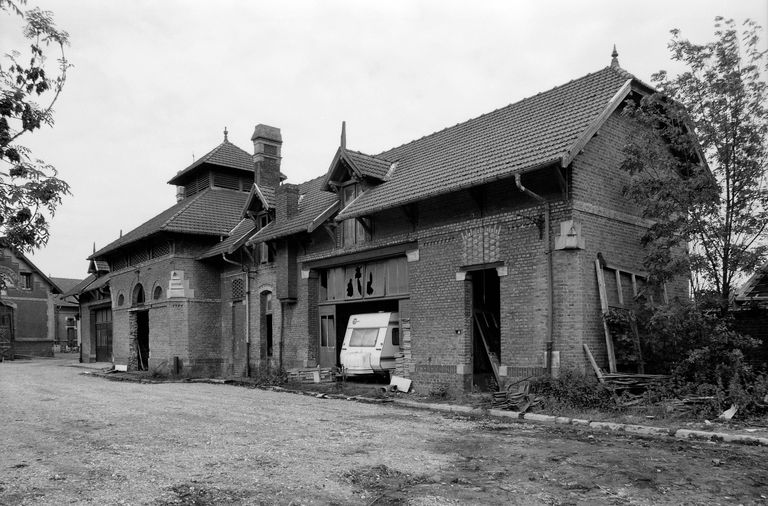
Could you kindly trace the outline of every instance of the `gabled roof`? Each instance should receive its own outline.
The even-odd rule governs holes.
[[[268,186],[260,186],[254,183],[252,186],[242,212],[241,217],[246,218],[249,211],[256,212],[260,209],[256,204],[260,204],[261,208],[267,210],[275,208],[275,192],[273,188]]]
[[[253,173],[254,165],[252,155],[225,139],[221,144],[203,156],[198,159],[189,166],[176,174],[167,184],[183,185],[186,181],[196,169],[204,164],[212,164]]]
[[[392,166],[392,162],[388,160],[356,151],[350,150],[343,146],[338,148],[325,177],[323,189],[330,190],[330,183],[335,180],[340,181],[343,175],[339,173],[343,171],[348,167],[359,179],[369,178],[384,181]]]
[[[51,292],[55,294],[59,294],[62,293],[62,290],[54,280],[46,275],[25,255],[21,252],[16,250],[9,249],[17,258],[21,260],[46,283],[50,286]]]
[[[248,218],[244,218],[230,231],[228,237],[205,252],[196,258],[200,259],[209,258],[220,255],[224,253],[228,254],[232,253],[246,242],[256,228],[254,221]]]
[[[338,196],[334,193],[321,190],[325,181],[325,175],[299,185],[299,193],[304,196],[299,200],[298,212],[293,216],[281,222],[273,221],[248,240],[248,245],[290,235],[300,232],[306,232],[315,219],[326,211],[332,206],[338,202]]]
[[[80,279],[64,278],[52,277],[51,280],[56,283],[59,288],[64,292],[68,291],[82,282],[82,280]]]
[[[549,165],[567,166],[607,118],[631,91],[635,79],[622,69],[608,67],[601,70],[479,117],[378,154],[375,159],[397,161],[397,167],[385,182],[366,191],[338,215],[337,220],[358,217],[431,197],[490,182]]]
[[[217,188],[209,188],[180,202],[157,215],[91,255],[88,260],[97,258],[122,247],[160,232],[172,232],[197,235],[209,235],[214,236],[227,235],[240,220],[240,216],[247,197],[245,193],[240,191]]]

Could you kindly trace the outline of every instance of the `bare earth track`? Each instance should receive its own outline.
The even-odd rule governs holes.
[[[266,504],[417,504],[768,504],[768,452],[767,448],[592,433],[578,429],[442,415],[425,411],[221,385],[194,383],[142,384],[110,381],[82,374],[84,369],[67,366],[68,360],[9,361],[0,364],[0,504],[147,504],[151,505]]]

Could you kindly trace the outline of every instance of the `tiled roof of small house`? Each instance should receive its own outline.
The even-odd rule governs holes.
[[[253,172],[254,166],[252,155],[225,139],[222,143],[206,154],[198,159],[186,168],[177,173],[168,183],[175,185],[183,184],[184,180],[198,167],[206,163]]]
[[[376,155],[378,159],[391,160],[397,163],[395,170],[385,182],[366,191],[339,214],[337,220],[367,215],[381,210],[497,180],[550,164],[560,163],[575,154],[574,149],[592,125],[597,122],[619,94],[629,89],[628,82],[634,78],[622,69],[608,67],[563,85]]]
[[[322,176],[303,183],[299,185],[300,200],[297,214],[284,221],[271,223],[252,237],[249,242],[260,242],[290,235],[307,230],[307,228],[314,220],[331,206],[338,201],[337,194],[321,190],[326,176]]]
[[[74,287],[81,283],[84,280],[80,279],[66,278],[52,277],[51,279],[64,293],[70,290]]]
[[[239,222],[241,218],[241,212],[248,195],[244,192],[218,188],[209,188],[201,192],[185,199],[157,215],[91,255],[89,259],[100,257],[123,246],[137,241],[159,232],[174,232],[198,235],[226,236]]]
[[[229,236],[198,257],[198,259],[210,258],[225,253],[231,253],[241,245],[252,234],[256,227],[254,221],[248,218],[244,218],[229,232]]]

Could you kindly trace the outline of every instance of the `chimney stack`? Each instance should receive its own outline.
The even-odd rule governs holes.
[[[294,184],[284,183],[279,186],[276,190],[275,199],[276,213],[275,217],[277,222],[282,222],[292,217],[298,213],[299,193],[299,186]]]
[[[259,123],[255,128],[252,138],[254,146],[254,153],[253,157],[255,174],[255,180],[256,184],[262,187],[270,187],[275,189],[279,186],[280,180],[280,168],[282,139],[280,129]]]

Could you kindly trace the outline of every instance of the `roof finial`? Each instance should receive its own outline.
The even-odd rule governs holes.
[[[93,243],[93,253],[94,255],[96,251],[95,244],[95,240]]]
[[[342,148],[346,149],[346,122],[342,120],[341,139],[341,146]]]
[[[224,141],[228,141],[228,131],[226,126],[225,125],[224,132]]]
[[[618,51],[617,53],[616,45],[614,43],[612,54],[611,53],[612,58],[610,66],[613,68],[620,68],[619,62],[618,59]]]

